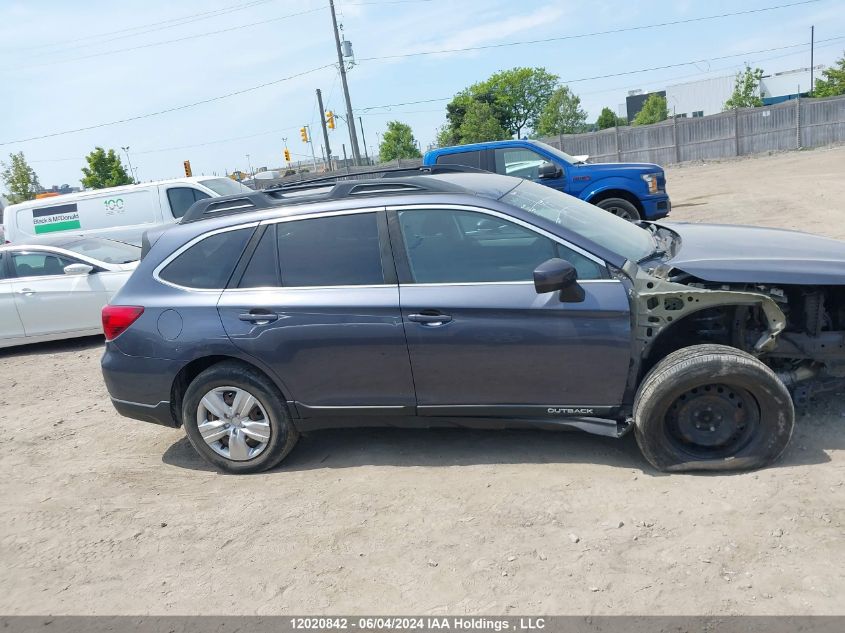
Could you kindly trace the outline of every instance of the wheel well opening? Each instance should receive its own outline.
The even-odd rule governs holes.
[[[611,198],[621,198],[631,203],[636,207],[638,211],[642,213],[644,210],[640,201],[637,196],[627,190],[619,189],[612,189],[599,192],[587,200],[592,204],[596,205],[602,201]]]
[[[718,344],[730,346],[745,351],[743,325],[749,313],[745,306],[725,305],[695,311],[668,325],[653,342],[641,364],[639,375],[639,381],[661,360],[671,353],[688,346],[700,344]]]
[[[266,375],[261,369],[250,363],[234,357],[222,355],[215,355],[195,359],[183,367],[175,377],[171,389],[171,413],[178,426],[182,426],[182,407],[184,394],[188,386],[200,373],[213,366],[223,362],[234,362]]]

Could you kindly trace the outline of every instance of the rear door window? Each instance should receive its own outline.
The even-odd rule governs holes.
[[[206,193],[194,188],[188,187],[176,187],[167,190],[167,195],[173,217],[177,219],[181,218],[194,202],[211,197]]]
[[[182,287],[201,289],[224,289],[254,229],[250,227],[217,233],[204,238],[181,253],[162,270],[159,275],[160,279]]]
[[[293,287],[364,285],[379,285],[384,283],[377,218],[375,213],[370,212],[282,222],[276,225],[278,254],[282,286]]]
[[[436,164],[441,165],[449,164],[450,165],[462,165],[477,168],[481,168],[481,151],[464,151],[466,152],[449,153],[438,156],[436,160]]]

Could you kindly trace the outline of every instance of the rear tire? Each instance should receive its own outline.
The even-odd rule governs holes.
[[[753,356],[732,347],[708,344],[691,346],[672,353],[658,363],[641,382],[634,405],[635,438],[644,456],[658,470],[674,472],[704,470],[749,470],[772,464],[786,449],[794,429],[794,407],[788,391],[771,369]]]
[[[289,454],[297,442],[299,435],[287,412],[282,395],[273,383],[262,373],[244,364],[233,362],[223,362],[206,369],[190,383],[183,399],[182,419],[190,443],[205,460],[223,471],[236,474],[255,473],[274,467]],[[232,399],[236,396],[244,402],[242,415],[237,414],[238,403]]]
[[[634,222],[641,220],[641,216],[636,206],[627,200],[620,198],[607,198],[596,203],[596,206],[629,221]]]

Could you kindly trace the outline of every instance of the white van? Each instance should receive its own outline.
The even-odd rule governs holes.
[[[191,177],[95,190],[33,200],[9,206],[3,212],[3,224],[6,243],[23,243],[33,237],[61,232],[110,238],[140,245],[143,232],[156,225],[176,222],[196,200],[246,192],[252,190],[228,178],[216,177]]]

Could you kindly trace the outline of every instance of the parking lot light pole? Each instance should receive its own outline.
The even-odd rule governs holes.
[[[131,159],[129,153],[130,146],[122,146],[121,148],[125,153],[127,158],[128,164],[130,171],[130,175],[133,180],[133,184],[137,184],[137,179],[136,175],[132,166]]]

